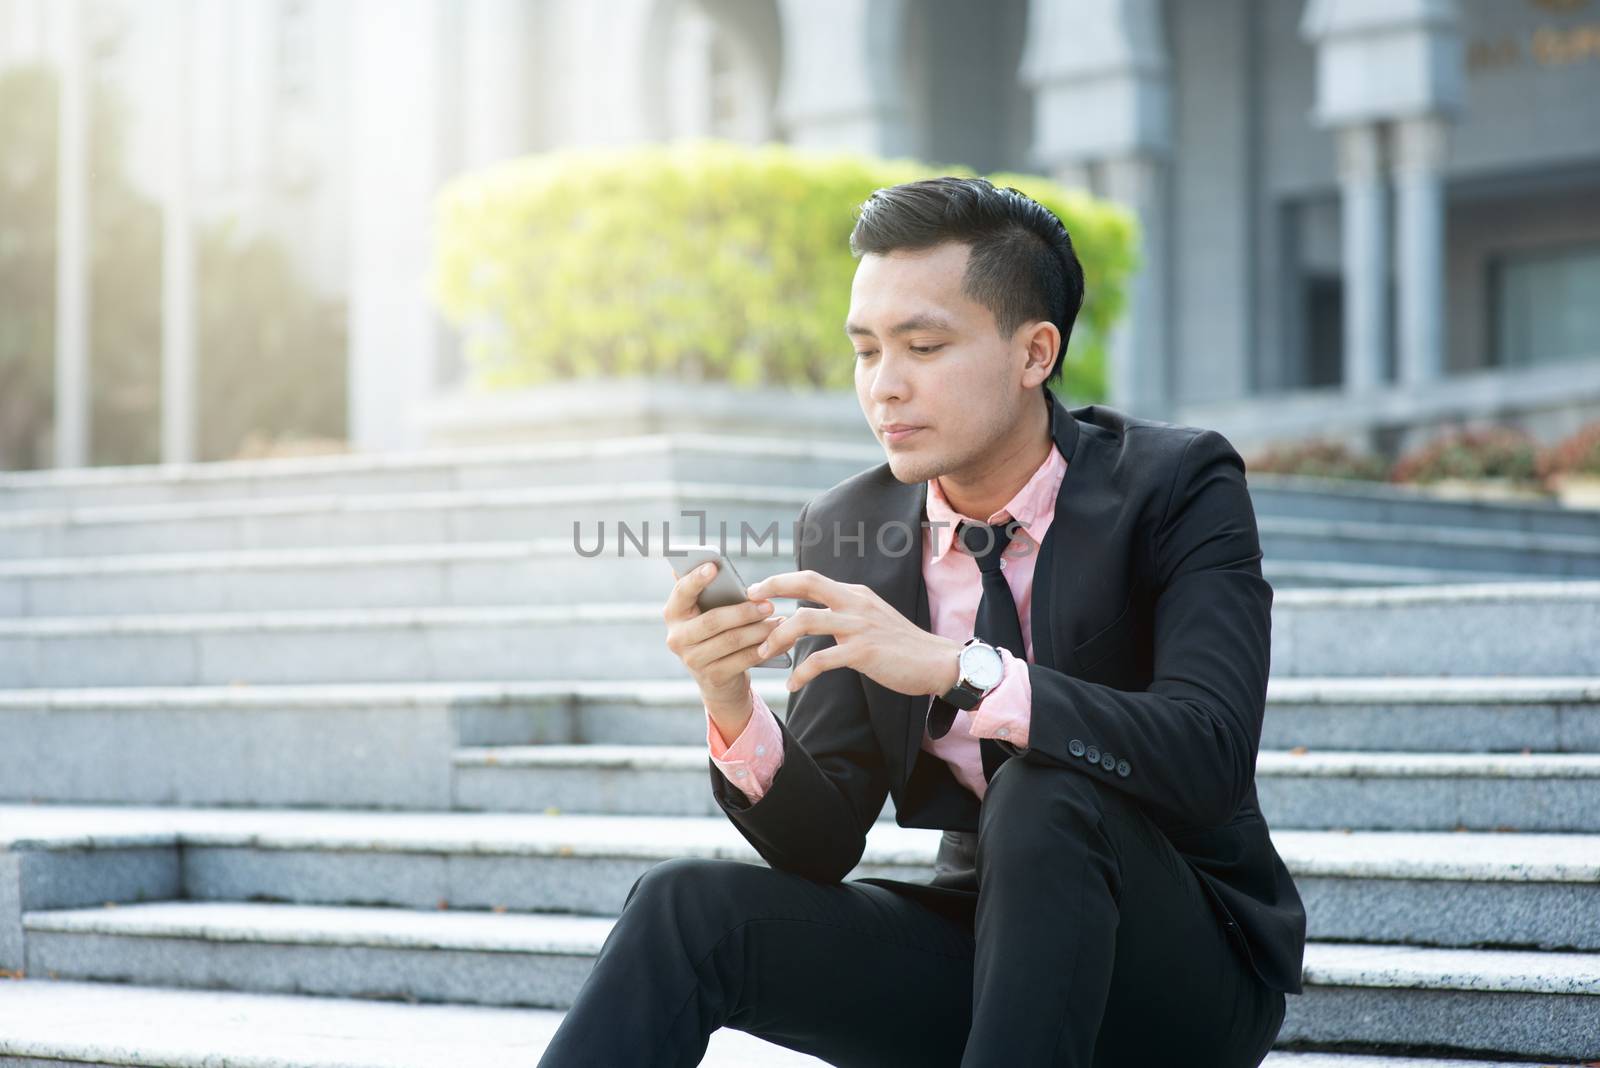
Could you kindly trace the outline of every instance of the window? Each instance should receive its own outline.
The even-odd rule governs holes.
[[[1575,359],[1600,359],[1600,242],[1561,248],[1504,254],[1490,262],[1490,273],[1493,361],[1496,366],[1512,367],[1540,365]]]

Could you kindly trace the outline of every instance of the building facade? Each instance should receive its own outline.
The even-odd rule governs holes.
[[[0,65],[36,51],[60,54],[59,12],[74,4],[123,13],[130,82],[160,82],[171,19],[183,21],[194,63],[185,118],[193,144],[192,211],[241,208],[293,237],[317,283],[350,299],[350,434],[360,448],[418,445],[420,410],[461,375],[456,345],[425,299],[432,195],[459,170],[552,147],[714,136],[752,143],[768,140],[1047,174],[1131,207],[1143,224],[1145,264],[1112,347],[1110,403],[1149,416],[1217,427],[1242,444],[1315,435],[1393,449],[1455,422],[1509,421],[1549,439],[1600,412],[1600,0],[894,0],[232,0],[228,3],[0,0]],[[182,192],[161,164],[170,116],[153,105],[144,138],[152,185]]]

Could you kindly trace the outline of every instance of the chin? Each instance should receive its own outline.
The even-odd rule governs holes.
[[[939,474],[937,466],[924,458],[914,458],[891,450],[887,457],[891,472],[898,481],[904,484],[915,484],[927,481]]]

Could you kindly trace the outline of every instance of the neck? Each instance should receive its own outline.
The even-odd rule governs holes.
[[[939,489],[952,508],[960,514],[983,521],[1007,504],[1028,481],[1046,459],[1054,445],[1050,433],[1050,414],[1041,403],[1030,405],[1032,415],[1019,421],[1021,429],[984,453],[982,468],[973,473],[963,472],[938,476]]]

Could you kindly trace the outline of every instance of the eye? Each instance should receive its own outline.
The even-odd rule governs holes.
[[[924,347],[911,346],[912,351],[923,354],[931,353],[943,347],[942,345],[932,345],[934,346]]]
[[[856,351],[855,354],[857,358],[865,358],[869,357],[875,353],[868,351],[866,352]]]

